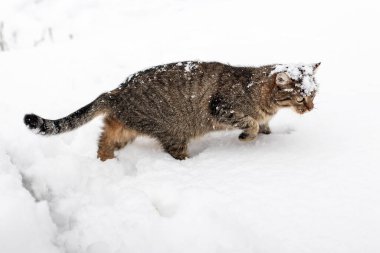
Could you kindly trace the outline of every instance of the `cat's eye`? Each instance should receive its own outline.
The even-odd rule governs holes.
[[[303,97],[298,98],[296,99],[297,103],[300,103],[304,102],[305,98]]]

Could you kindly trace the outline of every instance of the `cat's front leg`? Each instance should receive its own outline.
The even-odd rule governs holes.
[[[233,126],[243,130],[243,131],[239,136],[239,140],[244,141],[250,141],[254,140],[257,136],[259,132],[259,125],[257,121],[253,118],[251,116],[245,115],[241,113],[236,113],[235,116],[236,118],[234,122],[233,121]]]
[[[271,130],[269,126],[268,122],[264,123],[259,125],[259,133],[266,134],[271,134]]]
[[[259,130],[259,125],[257,121],[252,117],[241,112],[236,111],[232,109],[229,105],[224,103],[220,100],[216,104],[215,99],[211,105],[211,112],[214,117],[221,123],[229,125],[236,128],[242,129],[244,131],[239,135],[239,139],[243,141],[249,141],[253,140],[257,137]]]

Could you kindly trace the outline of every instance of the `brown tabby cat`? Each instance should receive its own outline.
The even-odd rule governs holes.
[[[270,65],[259,67],[236,67],[216,62],[200,62],[188,61],[162,65],[147,69],[132,75],[116,89],[101,95],[91,103],[66,117],[56,120],[50,120],[44,119],[34,114],[26,114],[23,121],[28,127],[43,135],[55,135],[76,129],[99,115],[105,115],[105,125],[99,141],[98,157],[103,161],[114,157],[114,151],[123,147],[128,143],[133,141],[137,135],[148,135],[159,140],[166,152],[178,160],[188,158],[187,145],[190,139],[218,129],[237,128],[243,130],[239,136],[240,140],[247,141],[254,140],[259,133],[270,134],[269,121],[280,108],[291,107],[300,114],[313,109],[313,100],[318,88],[314,78],[315,72],[320,63],[307,65]]]

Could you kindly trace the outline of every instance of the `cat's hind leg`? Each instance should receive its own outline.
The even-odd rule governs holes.
[[[135,139],[137,135],[138,135],[136,131],[129,129],[123,124],[118,120],[111,116],[107,116],[104,120],[104,127],[98,143],[98,150],[97,154],[99,159],[103,161],[114,158],[114,151],[122,148]]]

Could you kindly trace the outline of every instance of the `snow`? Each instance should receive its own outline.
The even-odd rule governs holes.
[[[303,1],[219,1],[152,1],[148,0],[36,1],[0,1],[0,18],[4,23],[4,35],[9,51],[0,52],[1,117],[0,136],[0,251],[7,253],[50,253],[193,252],[313,252],[380,252],[380,218],[380,158],[379,82],[370,74],[378,71],[380,37],[375,31],[380,15],[375,2],[346,2],[343,10],[339,2],[317,2],[312,9]],[[60,118],[88,103],[104,92],[114,89],[129,75],[147,67],[197,58],[203,61],[218,61],[242,66],[297,62],[322,62],[317,77],[321,85],[316,97],[314,110],[301,116],[289,110],[280,111],[271,121],[272,135],[259,135],[255,142],[243,143],[238,140],[239,131],[216,132],[190,142],[190,160],[176,161],[163,151],[156,141],[146,137],[138,137],[136,142],[117,152],[117,158],[103,163],[96,159],[97,140],[102,126],[100,117],[73,132],[51,137],[35,135],[22,124],[23,114],[32,112],[47,118]],[[47,31],[50,26],[52,30],[52,40]],[[289,24],[279,28],[279,22]]]
[[[5,150],[1,146],[0,151],[0,204],[0,244],[2,252],[24,252],[26,248],[32,252],[39,252],[44,253],[59,252],[57,248],[51,243],[56,233],[56,227],[50,217],[48,205],[46,201],[35,202],[33,198],[25,189],[22,185],[21,175],[10,159]]]
[[[190,72],[194,69],[198,67],[197,63],[196,62],[188,61],[185,66],[184,68],[186,72]]]
[[[250,82],[249,84],[248,82],[247,88],[249,88],[254,85],[254,82]]]
[[[318,90],[318,85],[315,80],[314,75],[314,73],[313,64],[278,64],[280,65],[275,65],[274,69],[271,71],[270,75],[277,74],[275,73],[285,72],[292,80],[297,81],[296,84],[297,87],[300,87],[304,96],[309,96],[314,92]]]

